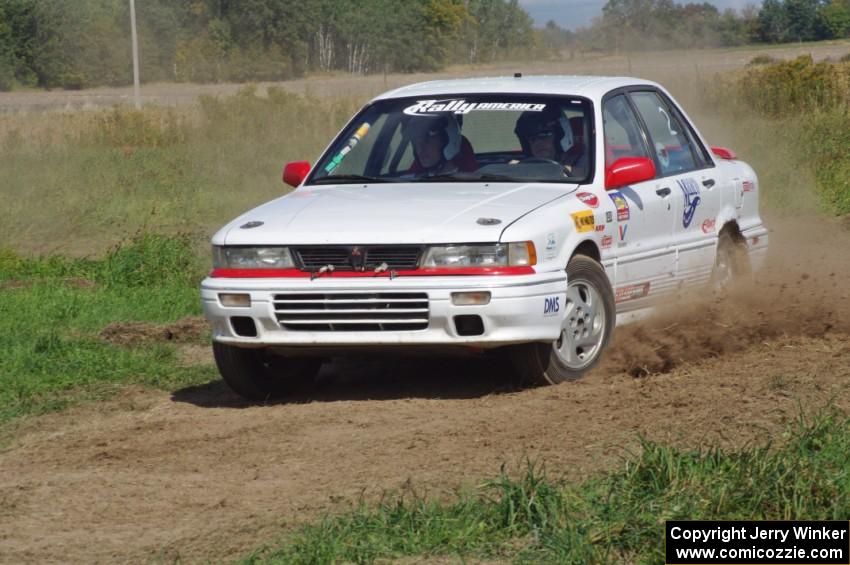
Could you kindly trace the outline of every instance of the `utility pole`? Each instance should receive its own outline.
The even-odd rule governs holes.
[[[134,88],[134,99],[136,111],[141,109],[140,87],[139,70],[138,44],[136,26],[135,0],[130,0],[131,31],[132,43],[133,68]]]

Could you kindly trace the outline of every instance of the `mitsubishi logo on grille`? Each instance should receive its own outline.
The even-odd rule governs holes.
[[[349,263],[354,271],[365,271],[365,255],[362,249],[358,246],[354,246],[351,250],[349,257]]]

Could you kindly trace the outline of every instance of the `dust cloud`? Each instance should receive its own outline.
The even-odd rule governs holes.
[[[727,293],[717,294],[708,289],[687,295],[662,306],[651,318],[616,329],[612,345],[605,355],[599,371],[643,376],[668,372],[682,365],[743,350],[766,341],[781,338],[804,338],[822,337],[829,333],[850,334],[850,290],[847,283],[850,272],[850,233],[839,223],[819,216],[768,220],[770,243],[769,257],[764,268],[746,279],[739,281]]]

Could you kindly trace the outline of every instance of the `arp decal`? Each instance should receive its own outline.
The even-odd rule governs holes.
[[[466,114],[472,111],[524,111],[541,112],[547,105],[541,104],[510,102],[511,103],[497,102],[490,103],[484,102],[467,103],[464,99],[444,100],[433,100],[420,100],[404,109],[404,113],[408,115],[424,115],[442,112],[452,112],[455,114]]]
[[[547,233],[547,241],[544,255],[545,259],[550,259],[554,258],[557,254],[557,238],[555,233]]]
[[[575,224],[578,233],[582,233],[594,231],[595,225],[594,215],[592,211],[588,210],[585,210],[570,214]]]
[[[755,185],[753,182],[749,181],[743,181],[742,186],[742,191],[745,192],[750,192],[755,190]]]
[[[650,283],[649,282],[637,285],[631,285],[617,288],[615,291],[615,302],[618,303],[645,297],[649,295],[650,289]]]
[[[706,234],[714,233],[716,224],[716,221],[713,217],[708,219],[704,220],[701,226],[702,232]]]
[[[701,202],[700,192],[698,184],[692,179],[684,179],[676,181],[683,193],[684,201],[684,208],[682,220],[683,228],[687,229],[692,222],[695,215],[696,209]]]
[[[609,235],[607,235],[602,238],[601,243],[601,247],[604,249],[609,249],[612,245],[613,241],[613,237]]]
[[[617,210],[617,221],[626,221],[630,219],[630,211],[628,203],[624,196],[619,191],[613,191],[608,193]]]
[[[599,203],[597,196],[593,194],[585,192],[581,192],[576,195],[578,199],[591,208],[597,208]]]
[[[560,296],[555,296],[553,297],[546,297],[544,300],[544,309],[543,316],[552,316],[557,315],[560,309]]]

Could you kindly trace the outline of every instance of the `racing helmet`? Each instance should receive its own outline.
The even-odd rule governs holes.
[[[461,131],[458,119],[452,113],[443,113],[435,115],[418,115],[411,118],[403,125],[403,135],[411,140],[428,136],[441,135],[443,142],[443,156],[447,162],[460,154],[461,144]]]
[[[527,111],[522,113],[516,123],[514,131],[520,142],[524,154],[531,155],[531,150],[528,139],[538,133],[550,131],[554,134],[554,141],[557,148],[563,153],[570,149],[574,143],[572,129],[563,113],[557,106],[549,105],[542,111]]]

